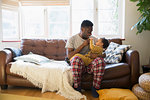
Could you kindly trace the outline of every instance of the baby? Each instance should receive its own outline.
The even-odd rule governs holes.
[[[78,53],[73,56],[70,60],[71,62],[71,59],[75,56],[77,56],[81,58],[85,65],[86,66],[88,66],[94,59],[100,55],[102,55],[104,49],[106,49],[108,47],[109,43],[107,39],[103,38],[98,39],[98,40],[94,46],[93,40],[94,39],[90,38],[90,51],[86,54],[85,55],[81,54]],[[93,54],[95,54],[95,56],[91,58],[90,54],[91,56],[91,52]]]

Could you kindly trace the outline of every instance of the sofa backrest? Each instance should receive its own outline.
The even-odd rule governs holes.
[[[122,39],[116,38],[112,39],[108,39],[110,44],[110,42],[114,42],[118,44],[122,45]]]
[[[60,60],[64,60],[66,56],[66,51],[65,47],[66,43],[67,40],[57,39],[22,39],[21,43],[21,47],[22,53],[23,55],[27,54],[31,52],[37,54],[42,55],[50,59]],[[122,40],[120,39],[109,39],[109,42],[114,42],[120,44],[122,44]]]
[[[66,55],[66,50],[65,48],[66,40],[58,39],[22,39],[21,43],[21,47],[22,53],[23,55],[27,54],[31,52],[37,54],[42,55],[50,59],[60,60],[64,60]]]

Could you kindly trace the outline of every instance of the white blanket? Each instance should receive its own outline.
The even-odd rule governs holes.
[[[17,62],[13,62],[11,68],[10,67],[10,72],[17,74],[22,76],[31,82],[36,86],[40,88],[42,88],[42,93],[46,92],[47,91],[53,91],[51,92],[57,91],[57,94],[61,94],[59,95],[63,96],[68,99],[74,99],[78,100],[82,98],[86,99],[86,97],[79,92],[74,90],[72,87],[73,81],[72,73],[70,69],[70,66],[67,65],[66,62],[62,61],[52,61],[49,63],[45,63],[41,65],[37,65],[32,63],[20,61],[15,61]]]

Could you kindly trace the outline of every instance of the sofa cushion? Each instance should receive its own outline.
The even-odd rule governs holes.
[[[123,53],[124,53],[131,48],[131,45],[119,45],[119,47],[117,47],[114,51],[113,50],[114,54],[119,54],[123,55]]]
[[[106,57],[104,59],[106,63],[119,63],[122,59],[123,54],[132,47],[129,45],[120,45],[116,43],[113,42],[112,41],[106,50],[105,53],[106,53]]]
[[[66,40],[58,39],[22,39],[21,44],[21,48],[23,56],[24,55],[30,53],[28,52],[33,52],[31,53],[42,55],[49,58],[50,59],[60,60],[64,60],[66,55],[66,50],[65,48]]]
[[[106,56],[112,54],[115,49],[119,46],[119,44],[112,42],[111,42],[105,51],[106,55]]]
[[[124,77],[125,76],[130,74],[130,69],[128,64],[124,63],[120,63],[116,64],[107,64],[105,67],[105,71],[103,79],[106,80],[110,80],[108,79],[112,80],[116,78]],[[93,75],[93,74],[84,73],[82,77],[82,81],[87,82],[91,81],[92,83],[93,77],[92,79]]]
[[[124,63],[120,63],[116,64],[107,64],[105,67],[105,69],[104,78],[102,79],[106,80],[113,79],[128,75],[129,73],[130,75],[130,70],[128,64]],[[82,77],[82,81],[87,82],[92,82],[93,80],[92,76],[93,78],[93,75],[92,74],[84,73]],[[8,65],[7,63],[6,72],[9,76],[10,75],[18,77],[23,77],[16,74],[14,74],[10,72],[11,64],[10,62]]]
[[[29,53],[28,55],[24,55],[13,58],[16,60],[21,60],[27,62],[29,62],[37,64],[41,64],[46,62],[50,62],[50,58],[49,60],[48,58],[37,54]]]
[[[110,44],[112,42],[122,45],[122,39],[118,38],[114,38],[112,39],[108,39]]]
[[[130,74],[130,69],[128,64],[126,63],[119,63],[117,64],[107,64],[105,67],[105,71],[103,79],[107,80],[112,79],[113,79],[125,76]]]

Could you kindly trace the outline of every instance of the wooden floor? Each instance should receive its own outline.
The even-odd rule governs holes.
[[[18,87],[14,87],[10,86],[7,88],[9,89],[3,90],[0,89],[0,93],[15,94],[16,95],[29,96],[36,97],[47,98],[55,100],[68,100],[66,99],[65,98],[61,96],[56,94],[55,92],[51,92],[41,93],[41,89],[33,88]],[[86,95],[87,99],[88,100],[100,100],[97,98],[93,98],[91,94],[91,91],[89,90],[85,91],[83,91],[82,94]]]

